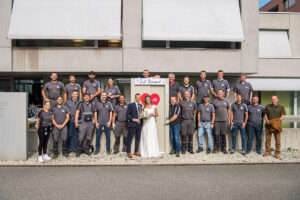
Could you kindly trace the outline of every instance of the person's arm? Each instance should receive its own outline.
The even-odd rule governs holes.
[[[91,99],[93,99],[97,97],[101,92],[101,88],[98,88],[96,93],[95,94],[91,94]]]
[[[177,96],[178,94],[178,102],[183,100],[181,94],[179,90]]]
[[[42,95],[45,101],[50,101],[47,97],[43,88],[41,92],[42,94]]]
[[[242,128],[245,128],[248,120],[248,112],[245,112],[245,120],[242,125]]]
[[[52,115],[51,119],[52,117],[52,123],[56,128],[61,129],[62,127],[62,126],[57,124],[55,120],[54,115]]]
[[[117,115],[115,111],[113,114],[113,117],[112,119],[113,125],[116,121],[116,115]]]
[[[252,89],[250,92],[249,98],[250,104],[252,101],[253,93]]]
[[[112,126],[111,125],[112,119],[112,111],[110,111],[110,116],[109,120],[106,125],[108,127]]]
[[[174,114],[169,120],[169,124],[170,123],[174,121],[178,118],[178,115]]]
[[[156,117],[158,117],[158,111],[156,107],[155,110],[154,114],[151,114],[151,116]]]
[[[234,101],[236,101],[237,96],[237,92],[234,92]]]
[[[132,105],[130,103],[126,112],[126,116],[129,121],[133,121],[134,118],[133,118],[131,114],[133,113],[131,113],[132,111],[132,107],[131,109]]]
[[[63,97],[64,102],[67,102],[67,94],[68,93],[64,92]]]
[[[197,115],[198,123],[198,127],[201,127],[201,115],[200,117],[201,114],[199,110],[198,112],[198,117]]]
[[[269,120],[268,119],[267,114],[265,114],[264,117],[267,124],[269,124]]]
[[[280,119],[281,121],[284,120],[285,115],[281,115]]]
[[[78,110],[76,110],[75,115],[75,127],[78,128],[79,126],[78,122],[80,111]]]
[[[70,114],[66,114],[66,119],[62,125],[62,127],[66,126],[66,125],[68,122],[70,118]]]
[[[226,95],[227,100],[229,98],[230,90],[227,90]]]
[[[233,128],[234,127],[233,120],[233,115],[234,115],[232,111],[231,111],[229,115],[228,113],[228,115],[230,119],[230,124]]]
[[[213,112],[212,115],[211,128],[212,129],[213,129],[215,120],[215,112]]]
[[[38,116],[36,123],[36,128],[38,131],[40,123],[40,118]]]
[[[231,112],[229,107],[227,110],[229,120],[228,121],[229,126],[231,123],[231,119],[230,121],[231,117]]]
[[[161,78],[160,75],[155,75],[151,78]]]
[[[95,124],[97,129],[99,129],[100,126],[99,125],[97,118],[97,111],[95,111],[94,114]]]
[[[83,94],[85,94],[87,89],[85,88],[87,87],[83,86],[82,91]],[[81,95],[82,97],[82,94]]]

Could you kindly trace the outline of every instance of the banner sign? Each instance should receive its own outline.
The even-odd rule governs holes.
[[[161,78],[135,78],[135,85],[165,85],[165,79]]]

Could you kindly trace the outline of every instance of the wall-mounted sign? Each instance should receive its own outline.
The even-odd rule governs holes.
[[[135,78],[135,85],[165,85],[165,79],[161,78]]]

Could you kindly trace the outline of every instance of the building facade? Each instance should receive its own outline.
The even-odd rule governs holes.
[[[296,0],[273,0],[271,1],[262,7],[261,6],[260,11],[265,12],[300,12],[300,2]]]
[[[80,84],[87,78],[87,73],[92,70],[97,73],[97,79],[105,85],[107,77],[111,76],[115,78],[123,93],[129,94],[129,83],[128,78],[140,76],[144,69],[148,69],[153,74],[159,74],[163,77],[167,77],[168,73],[172,72],[176,74],[176,79],[181,82],[184,76],[189,75],[193,85],[198,78],[201,70],[207,70],[209,80],[215,79],[218,70],[223,69],[232,89],[241,73],[247,73],[249,82],[253,84],[255,92],[260,96],[264,105],[270,102],[271,95],[278,94],[280,101],[286,108],[288,115],[300,115],[300,37],[300,13],[287,13],[259,12],[258,1],[248,0],[228,0],[225,5],[223,0],[182,1],[174,0],[99,0],[102,4],[98,4],[92,0],[82,6],[78,0],[51,1],[23,0],[0,0],[0,91],[26,91],[29,95],[29,103],[38,104],[42,101],[40,90],[49,77],[49,72],[59,72],[61,82],[67,83],[69,74],[75,74]],[[298,123],[287,123],[285,127],[296,128]],[[72,24],[61,24],[68,21]],[[47,15],[48,11],[52,16]]]

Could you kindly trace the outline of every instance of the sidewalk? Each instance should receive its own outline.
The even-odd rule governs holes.
[[[244,156],[237,152],[233,155],[220,153],[215,154],[197,153],[193,155],[188,153],[186,155],[182,155],[178,158],[174,155],[164,154],[159,158],[150,158],[152,159],[141,158],[134,156],[130,160],[125,153],[114,155],[109,155],[109,156],[105,153],[101,153],[95,156],[95,155],[88,156],[84,154],[81,155],[80,158],[76,158],[74,153],[71,153],[69,158],[62,157],[61,154],[58,158],[41,164],[37,162],[37,154],[33,155],[25,161],[0,161],[0,166],[16,166],[14,165],[21,166],[99,166],[118,166],[122,165],[126,166],[137,165],[199,165],[222,164],[245,164],[284,163],[300,163],[300,151],[296,150],[290,151],[282,151],[280,159],[274,159],[274,152],[272,152],[272,156],[266,157],[254,153]]]

